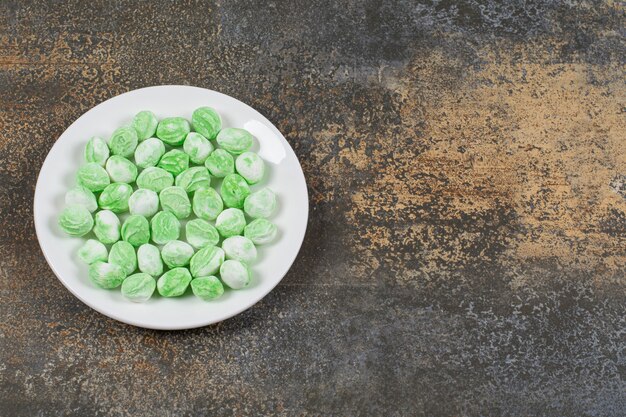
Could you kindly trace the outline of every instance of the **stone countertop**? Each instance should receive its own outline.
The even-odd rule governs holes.
[[[620,416],[626,408],[626,156],[624,4],[620,2],[498,1],[317,1],[145,2],[65,2],[3,1],[0,5],[0,325],[0,414],[5,416],[102,415],[376,415],[397,416],[517,415]],[[161,84],[188,84],[219,90],[252,105],[277,125],[300,158],[310,190],[309,228],[300,256],[279,286],[254,308],[220,324],[190,331],[162,332],[129,327],[96,313],[74,298],[53,275],[39,248],[33,227],[32,202],[38,170],[55,140],[78,116],[103,100],[135,88]]]

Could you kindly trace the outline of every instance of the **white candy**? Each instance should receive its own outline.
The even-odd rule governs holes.
[[[246,265],[239,261],[235,260],[227,260],[220,266],[220,276],[222,281],[232,289],[241,289],[250,284],[250,273]]]
[[[146,189],[137,189],[130,197],[128,203],[130,213],[145,216],[143,217],[149,218],[158,212],[159,198],[156,192]]]
[[[91,264],[97,261],[107,262],[108,257],[108,253],[107,249],[104,244],[98,241],[93,239],[88,239],[85,243],[78,251],[78,255],[81,260],[87,264]]]
[[[191,132],[187,134],[187,135],[185,140],[183,144],[183,148],[184,152],[188,154],[192,162],[198,164],[203,164],[209,155],[214,149],[214,147],[209,140],[200,134],[195,132]]]
[[[163,264],[158,247],[148,243],[147,243],[140,246],[137,251],[137,257],[138,267],[140,271],[148,274],[154,277],[160,276],[163,272]]]
[[[264,177],[265,166],[261,157],[255,153],[251,152],[244,152],[236,158],[235,165],[236,171],[250,184],[254,184],[260,181]]]
[[[255,192],[254,192],[247,197],[244,202],[244,210],[246,214],[253,218],[269,218],[276,209],[276,197],[273,191],[268,188],[264,188]]]
[[[257,251],[252,241],[246,237],[240,236],[233,236],[224,240],[222,244],[222,248],[224,251],[227,259],[232,259],[248,263],[253,262],[257,257]]]
[[[157,165],[160,159],[165,154],[165,147],[163,142],[157,138],[149,138],[140,143],[137,147],[134,154],[136,165],[142,168],[153,167]]]
[[[93,213],[98,207],[97,201],[95,195],[88,189],[82,186],[78,185],[68,191],[65,196],[65,202],[67,206],[77,205],[85,207],[89,212]]]

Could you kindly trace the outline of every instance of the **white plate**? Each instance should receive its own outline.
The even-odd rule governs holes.
[[[36,186],[34,202],[34,218],[37,235],[46,260],[59,279],[76,297],[95,310],[117,320],[140,327],[169,330],[200,327],[227,319],[245,310],[260,300],[280,282],[296,258],[305,234],[308,216],[308,196],[304,176],[296,155],[281,133],[265,117],[249,106],[229,96],[210,90],[187,86],[158,86],[135,90],[110,99],[96,106],[77,119],[57,140],[43,164]],[[201,106],[211,106],[221,114],[224,127],[241,127],[251,132],[256,138],[255,148],[267,163],[267,177],[252,190],[267,186],[276,192],[279,204],[278,212],[270,219],[279,229],[277,239],[271,244],[258,247],[258,260],[252,267],[253,278],[249,287],[237,291],[227,290],[221,298],[213,301],[204,301],[189,294],[176,298],[154,297],[145,304],[136,304],[123,298],[119,289],[105,290],[95,287],[89,280],[86,267],[75,255],[85,238],[71,238],[64,234],[57,225],[57,218],[64,205],[64,196],[67,190],[74,185],[77,170],[84,163],[83,150],[89,137],[98,136],[108,139],[115,128],[129,123],[134,115],[141,110],[151,110],[160,118],[168,116],[183,116],[190,120],[193,110]]]

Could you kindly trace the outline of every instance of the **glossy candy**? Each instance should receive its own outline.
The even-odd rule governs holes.
[[[217,277],[213,276],[197,277],[191,281],[191,287],[194,295],[204,300],[211,300],[220,297],[224,292],[224,288],[222,283]]]
[[[134,247],[129,243],[125,241],[119,241],[113,244],[109,253],[109,263],[119,265],[127,276],[131,274],[137,269],[137,259]]]
[[[160,295],[166,297],[174,297],[182,295],[184,293],[192,279],[189,270],[185,268],[179,267],[170,270],[160,277],[157,283],[157,288]]]
[[[130,197],[128,203],[130,213],[134,215],[140,215],[148,218],[157,213],[159,204],[158,194],[152,190],[140,188],[133,193]]]
[[[162,156],[157,166],[172,174],[173,176],[177,176],[184,171],[189,168],[189,155],[177,149],[173,149]]]
[[[134,154],[135,162],[138,167],[144,168],[153,167],[157,165],[161,158],[165,153],[165,145],[159,138],[149,138],[140,143],[137,147]]]
[[[158,193],[163,189],[174,184],[174,178],[172,174],[163,169],[156,167],[148,167],[139,174],[137,178],[136,183],[139,188],[149,189]]]
[[[97,163],[93,162],[83,166],[78,170],[77,177],[78,183],[93,192],[102,191],[106,186],[110,184],[110,179],[106,170]]]
[[[189,132],[187,135],[183,145],[183,149],[186,154],[188,154],[191,161],[196,164],[203,164],[211,152],[213,152],[214,148],[213,144],[206,138],[199,133],[195,132]]]
[[[194,219],[186,223],[185,234],[187,242],[195,249],[200,249],[206,246],[217,245],[220,237],[216,228],[205,220],[199,219]]]
[[[264,162],[260,156],[252,152],[244,152],[236,158],[235,164],[236,172],[240,175],[250,184],[254,184],[260,181],[264,177],[265,166]]]
[[[151,219],[151,236],[153,241],[158,244],[164,244],[170,241],[178,239],[180,234],[180,223],[173,213],[166,211],[160,211]]]
[[[154,278],[148,274],[144,273],[137,273],[127,277],[122,283],[121,292],[124,297],[134,302],[144,302],[150,299],[156,288],[156,282]]]
[[[191,193],[199,189],[204,188],[209,188],[211,181],[210,175],[208,171],[205,167],[191,167],[184,171],[176,177],[175,181],[175,185],[179,186],[185,189],[186,193]]]
[[[122,213],[128,211],[129,207],[129,199],[133,192],[132,188],[129,184],[123,183],[112,183],[103,190],[98,199],[99,208],[110,210],[116,213]]]
[[[251,240],[255,245],[261,245],[269,243],[275,239],[277,232],[276,226],[267,220],[262,218],[254,220],[244,227],[244,236]]]
[[[138,136],[136,130],[130,126],[123,126],[114,131],[109,141],[109,147],[112,155],[119,155],[124,157],[128,157],[132,156],[138,144]]]
[[[222,123],[220,115],[213,109],[209,107],[200,107],[193,112],[192,117],[192,123],[194,130],[210,140],[215,139],[216,136],[221,129]]]
[[[234,159],[232,155],[226,151],[222,149],[217,149],[213,151],[205,161],[205,167],[209,170],[210,174],[218,178],[222,178],[229,174],[234,173]]]
[[[255,261],[257,257],[257,251],[252,241],[246,237],[240,236],[233,236],[224,240],[222,244],[222,248],[224,251],[227,259],[232,259],[247,263],[249,264]]]
[[[243,177],[237,174],[229,174],[224,179],[221,186],[220,194],[225,205],[232,208],[243,208],[245,199],[251,192],[248,184]]]
[[[97,261],[90,265],[88,275],[91,281],[101,288],[108,289],[115,288],[121,285],[126,275],[121,267],[118,265],[110,263]]]
[[[137,251],[138,269],[142,272],[146,273],[154,277],[160,276],[163,272],[163,264],[159,248],[151,244],[147,243],[140,246]]]
[[[138,247],[149,242],[150,236],[150,228],[148,220],[144,216],[138,215],[131,215],[122,223],[121,232],[122,239],[134,246]]]
[[[157,137],[167,144],[173,146],[178,146],[182,144],[190,130],[190,126],[188,121],[181,117],[169,117],[161,120],[157,126],[156,135]]]
[[[141,111],[135,115],[132,122],[132,126],[137,133],[138,139],[139,141],[143,141],[151,137],[155,134],[158,123],[157,119],[153,112],[145,110],[147,111]]]
[[[131,183],[136,180],[138,172],[137,168],[130,160],[118,155],[112,155],[106,163],[106,170],[112,182],[125,183]]]
[[[215,220],[222,211],[224,206],[222,199],[217,191],[211,188],[197,190],[194,194],[193,199],[193,211],[197,217],[206,220]]]
[[[191,203],[186,191],[182,187],[172,186],[162,190],[159,195],[159,199],[162,209],[172,213],[179,219],[186,219],[191,213]]]
[[[190,265],[190,269],[192,276],[196,277],[207,276],[214,274],[219,270],[220,265],[224,262],[225,256],[224,252],[221,248],[214,246],[206,246],[200,250],[191,258]]]
[[[80,185],[78,185],[68,191],[65,196],[65,202],[66,206],[71,206],[76,205],[85,207],[89,212],[93,213],[98,207],[97,199],[93,193],[88,189]]]
[[[101,166],[104,166],[110,154],[109,148],[105,141],[99,137],[92,137],[87,143],[85,148],[84,155],[85,161],[89,163],[93,162]]]
[[[63,231],[69,235],[78,237],[87,234],[94,227],[94,221],[92,215],[88,209],[83,206],[77,205],[67,206],[61,213],[58,219],[58,224]]]
[[[117,216],[111,210],[103,210],[96,213],[95,218],[95,225],[93,229],[94,232],[99,241],[105,244],[109,244],[117,242],[120,238],[120,222]]]
[[[107,249],[104,244],[94,239],[88,239],[79,249],[77,254],[80,259],[87,264],[91,264],[98,261],[102,262],[106,262],[108,258],[108,253]]]
[[[250,272],[245,264],[236,260],[227,260],[220,266],[220,276],[223,282],[231,288],[234,289],[241,289],[249,285],[250,281]]]
[[[268,218],[273,214],[277,206],[276,197],[273,191],[268,188],[264,188],[250,194],[245,200],[244,205],[244,210],[247,215],[253,218]]]
[[[161,257],[165,264],[170,268],[186,266],[194,254],[194,251],[191,245],[186,242],[178,240],[173,240],[164,245],[164,246],[161,250]]]
[[[243,212],[239,209],[233,208],[229,208],[220,213],[217,218],[215,226],[222,237],[226,238],[241,234],[246,224],[245,218]]]

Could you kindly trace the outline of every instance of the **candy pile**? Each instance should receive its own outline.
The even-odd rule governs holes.
[[[260,156],[248,150],[253,146],[253,137],[247,130],[236,128],[223,128],[219,114],[210,107],[200,107],[193,112],[191,123],[182,117],[170,117],[159,121],[151,111],[142,111],[135,116],[130,126],[121,127],[114,131],[108,143],[97,137],[89,139],[84,152],[86,163],[78,170],[77,185],[65,195],[66,207],[59,216],[58,225],[70,236],[93,234],[78,251],[78,257],[89,265],[89,279],[99,287],[109,289],[121,286],[122,295],[133,302],[147,301],[156,289],[162,297],[175,297],[184,294],[189,286],[195,295],[207,301],[223,295],[225,285],[232,289],[240,289],[249,285],[251,277],[249,266],[257,257],[256,245],[268,244],[276,237],[277,229],[268,219],[276,209],[276,195],[267,187],[252,192],[251,186],[260,182],[264,177],[265,165]]]

